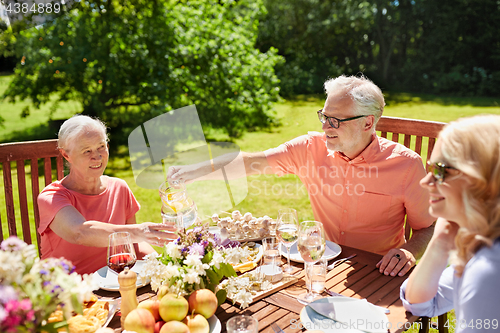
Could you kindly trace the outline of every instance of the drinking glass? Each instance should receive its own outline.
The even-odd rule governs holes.
[[[280,257],[279,248],[279,243],[276,237],[267,237],[262,240],[263,251],[262,264],[261,266],[270,265],[272,266],[273,273],[280,271],[277,269],[278,265],[278,258]]]
[[[226,328],[228,333],[258,333],[258,321],[251,316],[238,315],[231,318],[227,321]]]
[[[323,256],[315,263],[311,263],[307,265],[308,272],[306,272],[306,283],[310,283],[311,287],[312,293],[316,295],[316,296],[320,294],[324,291],[326,279],[327,267],[327,261]]]
[[[277,223],[277,228],[276,235],[282,244],[286,247],[287,251],[287,266],[284,272],[290,273],[294,270],[290,264],[290,249],[293,244],[297,241],[298,235],[298,222],[297,211],[291,208],[287,208],[279,210],[278,214]]]
[[[170,225],[178,229],[187,228],[193,224],[197,219],[197,208],[195,203],[188,195],[186,187],[183,181],[172,181],[170,182],[166,181],[159,186],[159,191],[162,202],[161,214],[163,223]]]
[[[130,236],[129,232],[117,232],[109,235],[109,241],[107,255],[107,265],[113,272],[119,273],[123,271],[126,267],[131,268],[133,267],[136,261],[136,254]]]
[[[305,221],[299,224],[298,241],[298,250],[301,256],[304,261],[306,274],[312,271],[307,265],[310,265],[320,260],[325,251],[326,245],[324,228],[322,222],[312,221]],[[298,296],[298,301],[303,304],[308,304],[314,300],[315,296],[312,292],[311,277],[306,278],[308,292]]]

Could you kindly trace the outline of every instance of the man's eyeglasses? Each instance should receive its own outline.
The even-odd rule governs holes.
[[[453,167],[447,165],[441,162],[432,163],[429,161],[427,161],[428,171],[431,172],[437,184],[441,184],[445,181],[445,177],[451,176],[453,177],[459,175],[461,172],[457,169]],[[454,170],[453,174],[450,174],[449,170]]]
[[[344,119],[340,119],[333,117],[326,116],[326,115],[322,113],[323,108],[322,110],[317,111],[318,117],[321,123],[323,124],[327,121],[332,128],[338,129],[340,125],[340,123],[357,119],[368,116],[370,115],[362,115]]]

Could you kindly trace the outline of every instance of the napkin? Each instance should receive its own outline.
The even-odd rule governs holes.
[[[333,304],[335,311],[336,320],[343,323],[348,323],[352,327],[361,331],[382,333],[386,332],[389,324],[386,316],[381,314],[381,310],[377,308],[365,300],[344,298],[341,302],[339,297],[336,302]]]

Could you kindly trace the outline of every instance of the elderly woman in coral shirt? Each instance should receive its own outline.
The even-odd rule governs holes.
[[[106,265],[108,237],[111,233],[124,231],[129,232],[139,259],[155,250],[149,244],[160,246],[175,237],[167,225],[148,222],[137,225],[135,214],[141,208],[125,181],[120,179],[103,175],[109,158],[106,128],[101,121],[80,114],[69,119],[61,126],[58,137],[58,145],[62,155],[70,165],[70,171],[66,177],[47,186],[39,195],[40,224],[38,231],[41,236],[41,258],[54,257],[63,257],[73,262],[79,274],[91,273]]]

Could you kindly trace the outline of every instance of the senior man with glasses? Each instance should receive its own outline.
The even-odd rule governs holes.
[[[257,153],[242,152],[239,156],[246,166],[246,175],[272,173],[279,175],[296,174],[307,188],[315,220],[323,222],[328,240],[345,245],[385,255],[377,265],[381,273],[401,276],[407,273],[425,249],[432,235],[434,218],[429,215],[429,195],[419,186],[419,182],[426,174],[420,155],[401,145],[377,136],[375,132],[375,126],[383,111],[385,104],[382,92],[373,82],[364,77],[342,76],[326,81],[324,85],[327,96],[323,109],[317,112],[324,133],[310,132],[272,149]],[[182,167],[170,167],[168,175],[169,179],[181,179],[187,181],[210,178],[209,174],[214,165],[205,162],[194,166]],[[404,231],[405,218],[414,231],[410,241],[405,240]],[[222,156],[212,162],[217,166],[229,166]]]

